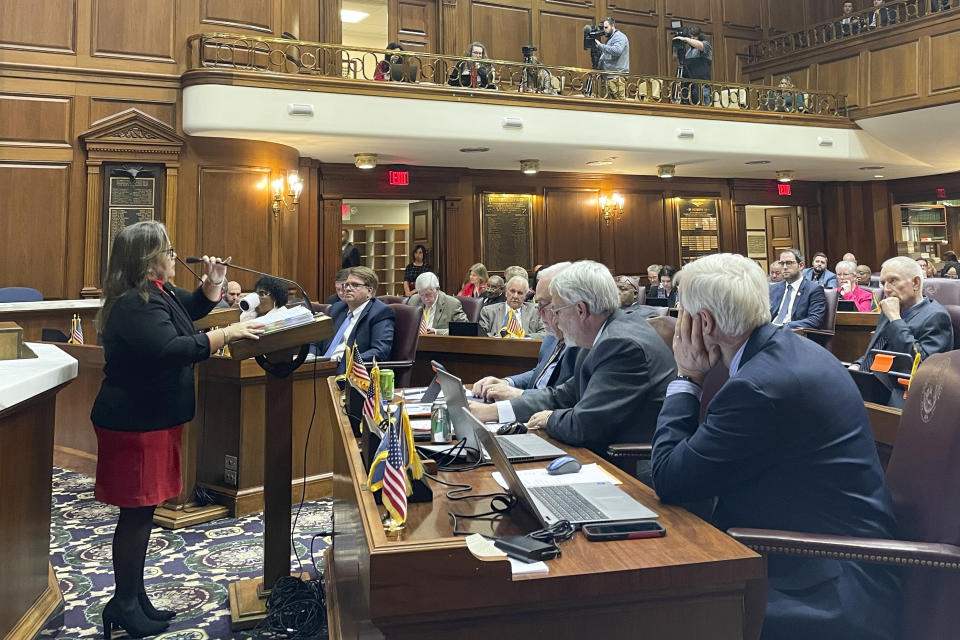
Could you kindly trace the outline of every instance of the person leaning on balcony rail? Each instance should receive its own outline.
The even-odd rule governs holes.
[[[493,68],[489,63],[473,62],[464,60],[457,63],[451,72],[448,81],[449,86],[491,89],[496,90],[495,75]],[[488,58],[485,46],[479,42],[473,42],[465,54],[466,58],[479,59]]]
[[[603,70],[628,74],[630,72],[629,65],[629,42],[627,36],[616,28],[616,21],[611,17],[605,17],[603,23],[604,34],[607,40],[605,44],[595,39],[596,46],[600,51],[599,68]],[[624,76],[604,76],[606,97],[614,99],[625,99],[626,95],[625,90],[626,84]]]
[[[857,34],[861,31],[862,25],[862,17],[853,15],[854,9],[854,3],[849,0],[842,3],[842,12],[841,19],[835,23],[835,34],[837,38],[842,38]]]

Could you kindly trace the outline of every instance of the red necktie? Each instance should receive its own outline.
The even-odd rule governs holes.
[[[475,89],[478,85],[477,80],[477,70],[475,67],[471,67],[470,74],[470,86]]]

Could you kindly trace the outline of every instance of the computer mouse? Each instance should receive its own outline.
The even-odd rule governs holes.
[[[562,456],[553,460],[548,464],[547,469],[548,474],[553,475],[559,475],[563,474],[576,473],[580,471],[582,466],[580,462],[571,456]]]
[[[510,435],[523,434],[527,433],[527,429],[526,425],[520,422],[510,422],[512,423],[505,424],[498,428],[497,435]]]

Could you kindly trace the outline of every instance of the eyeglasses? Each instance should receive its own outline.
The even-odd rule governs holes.
[[[554,312],[555,317],[559,317],[561,311],[579,304],[579,302],[574,302],[559,308],[553,309],[553,314]]]
[[[171,256],[175,255],[175,250],[173,246],[171,244],[171,246],[163,251],[163,253],[165,253]]]
[[[270,292],[269,292],[265,290],[261,289],[256,291],[256,293],[260,298],[269,297],[271,296]]]
[[[785,266],[798,264],[798,262],[794,260],[790,260],[786,261],[781,260],[781,265]]]
[[[341,285],[344,290],[359,289],[368,286],[363,283],[345,282]]]
[[[548,301],[538,300],[535,299],[534,301],[536,305],[537,311],[542,314],[545,313],[546,309],[551,306],[552,300]]]

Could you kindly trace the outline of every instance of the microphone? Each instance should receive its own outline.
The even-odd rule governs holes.
[[[312,305],[308,296],[300,284],[295,281],[268,273],[230,263],[218,262],[224,264],[228,267],[260,275],[272,277],[296,287],[303,297],[305,307],[313,313]],[[186,258],[186,263],[200,263],[204,261],[200,258],[191,256]]]

